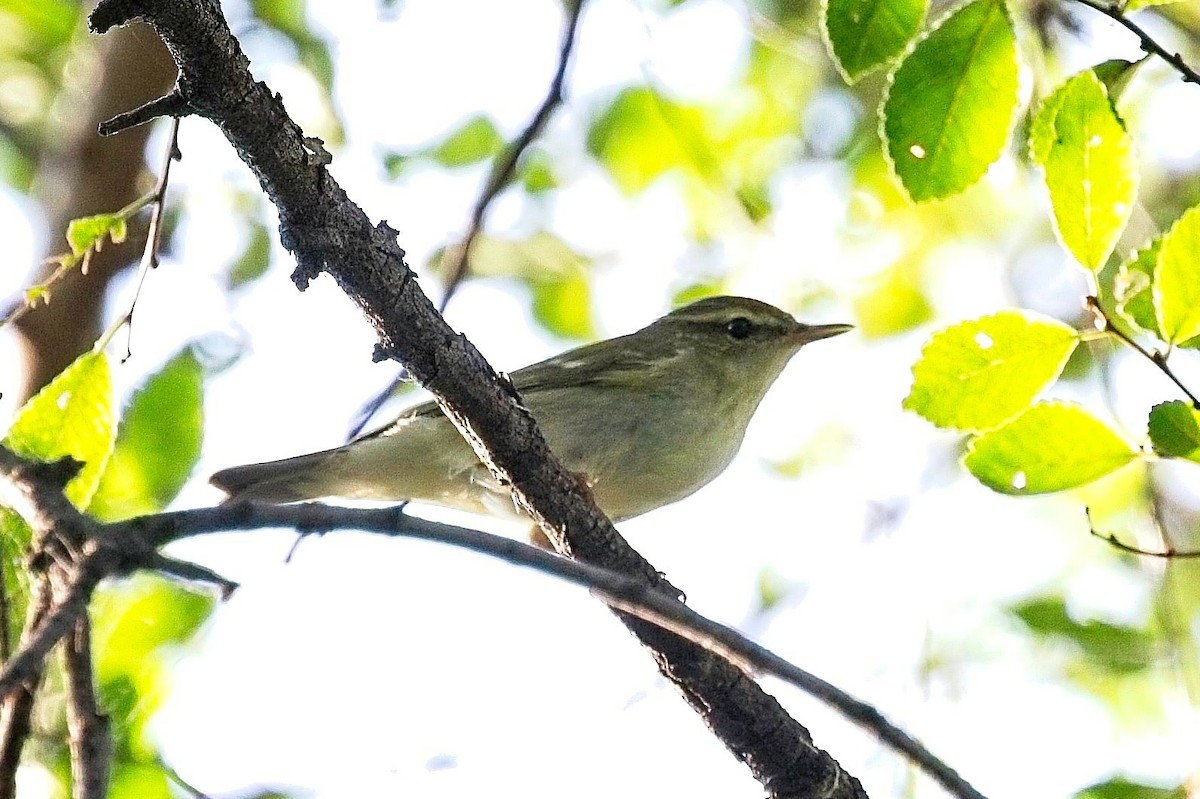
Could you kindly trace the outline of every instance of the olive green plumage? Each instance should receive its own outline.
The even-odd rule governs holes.
[[[568,468],[587,475],[598,505],[617,522],[687,497],[720,474],[735,456],[754,411],[790,359],[804,344],[847,331],[848,325],[806,326],[773,306],[747,298],[713,297],[682,307],[635,333],[590,344],[515,371],[510,377],[552,448]],[[236,498],[283,503],[329,496],[388,501],[415,500],[476,512],[510,515],[514,504],[432,400],[412,407],[388,426],[337,448],[284,460],[225,469],[211,476],[212,483]]]

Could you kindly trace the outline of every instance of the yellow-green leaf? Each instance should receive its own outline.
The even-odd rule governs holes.
[[[112,455],[101,477],[98,489],[88,509],[91,514],[105,522],[161,511],[175,496],[186,481],[199,457],[203,431],[203,412],[202,401],[203,367],[188,348],[170,360],[135,393],[123,415]]]
[[[1175,345],[1200,335],[1200,205],[1187,211],[1163,237],[1153,280],[1153,297],[1158,323],[1166,341]]]
[[[533,292],[532,310],[535,319],[552,332],[562,337],[587,340],[594,338],[596,334],[591,306],[591,292],[586,273],[577,268],[555,276],[531,281]]]
[[[1008,423],[972,439],[963,463],[980,482],[998,492],[1016,495],[1054,492],[1081,486],[1117,470],[1137,457],[1137,451],[1109,426],[1078,405],[1058,402],[1036,404]]]
[[[714,147],[707,134],[708,128],[699,109],[680,104],[644,86],[623,90],[592,124],[587,137],[587,148],[608,171],[614,181],[627,194],[639,193],[662,174],[677,167],[705,175],[711,167],[707,154]]]
[[[1008,140],[1018,99],[1018,71],[1016,39],[1006,4],[1001,0],[974,0],[950,14],[919,42],[892,73],[881,108],[884,146],[893,170],[913,200],[922,201],[943,198],[958,193],[977,182],[1000,155]]]
[[[917,258],[904,258],[886,268],[864,283],[862,291],[855,296],[853,303],[856,328],[861,335],[868,338],[879,338],[904,332],[930,320],[933,315],[933,310],[925,294],[921,279],[920,262]]]
[[[122,243],[126,237],[127,229],[125,217],[115,214],[101,214],[74,219],[69,223],[66,236],[73,253],[77,257],[93,247],[97,250],[101,249],[105,238],[109,238],[115,243]]]
[[[1093,71],[1105,86],[1109,97],[1116,108],[1125,90],[1147,60],[1145,56],[1140,60],[1133,62],[1123,59],[1111,59],[1094,66]]]
[[[1004,423],[1028,408],[1038,394],[1058,377],[1078,342],[1078,335],[1074,329],[1056,320],[1024,311],[1004,311],[994,315],[956,324],[934,335],[924,348],[913,369],[914,385],[902,404],[938,426],[968,431],[986,430]]]
[[[6,635],[10,651],[14,651],[23,626],[30,588],[30,576],[26,564],[32,532],[25,520],[14,511],[0,505],[0,574],[3,580],[2,588],[8,605],[6,616],[7,629],[0,628],[0,635]]]
[[[504,140],[493,122],[485,116],[476,116],[465,123],[429,153],[433,159],[444,166],[451,167],[465,166],[491,158],[503,148]]]
[[[1056,229],[1065,246],[1083,266],[1095,272],[1106,262],[1131,214],[1137,191],[1137,171],[1132,139],[1114,110],[1104,85],[1092,70],[1087,70],[1071,78],[1042,104],[1031,130],[1031,151],[1036,161],[1043,167],[1052,205]]]
[[[1137,327],[1161,338],[1153,297],[1152,286],[1162,240],[1159,236],[1141,249],[1134,252],[1130,258],[1121,265],[1114,279],[1112,289],[1117,311],[1122,317]]]
[[[918,32],[926,11],[926,0],[826,0],[823,4],[822,31],[829,50],[844,78],[850,83],[894,59]]]
[[[1181,2],[1183,0],[1129,0],[1124,7],[1125,12],[1128,13],[1144,8],[1153,6],[1164,5]]]
[[[228,284],[231,289],[241,288],[265,274],[270,264],[270,255],[273,236],[262,223],[255,221],[250,226],[249,237],[244,250],[230,268],[228,278]]]
[[[107,356],[103,351],[91,351],[81,356],[30,400],[19,412],[5,439],[6,446],[22,456],[47,461],[70,457],[85,464],[80,473],[67,484],[65,495],[79,508],[86,508],[99,482],[101,472],[113,448],[115,425],[110,368]]]

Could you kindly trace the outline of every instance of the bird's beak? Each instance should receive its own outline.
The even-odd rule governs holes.
[[[843,334],[853,329],[853,325],[843,324],[808,325],[803,323],[797,323],[797,328],[789,335],[789,339],[794,345],[799,346],[819,340]]]

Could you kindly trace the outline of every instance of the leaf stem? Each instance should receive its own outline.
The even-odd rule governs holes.
[[[1147,550],[1134,545],[1125,543],[1119,540],[1114,533],[1103,533],[1097,530],[1091,519],[1090,509],[1085,508],[1085,514],[1088,520],[1089,531],[1091,535],[1104,541],[1114,548],[1127,553],[1141,556],[1165,559],[1185,559],[1200,558],[1200,551],[1192,550],[1183,551],[1175,549],[1168,543],[1164,551]]]
[[[154,205],[147,233],[146,242],[138,270],[134,295],[126,312],[113,328],[113,333],[123,325],[128,325],[126,351],[122,363],[132,356],[131,347],[133,316],[148,272],[159,265],[158,258],[166,194],[172,162],[181,158],[178,142],[180,116],[171,117],[171,124],[168,143],[158,181],[153,191],[126,207],[139,209],[149,204]]]
[[[1187,388],[1167,363],[1167,355],[1160,351],[1149,349],[1141,345],[1115,323],[1101,305],[1096,295],[1092,294],[1086,298],[1085,305],[1095,316],[1101,332],[1115,337],[1137,352],[1153,364],[1182,391],[1192,404],[1194,409],[1200,411],[1200,398]]]

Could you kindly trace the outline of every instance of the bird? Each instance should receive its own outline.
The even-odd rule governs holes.
[[[537,422],[551,449],[569,469],[584,476],[598,506],[617,523],[690,496],[722,473],[736,456],[755,410],[787,364],[804,345],[852,330],[848,324],[807,325],[768,303],[744,297],[712,296],[680,307],[636,332],[579,347],[512,372],[508,377]],[[339,447],[279,460],[232,467],[214,473],[209,480],[234,500],[286,503],[326,498],[424,503],[501,517],[521,517],[507,489],[489,471],[432,399],[403,411],[396,420]]]

